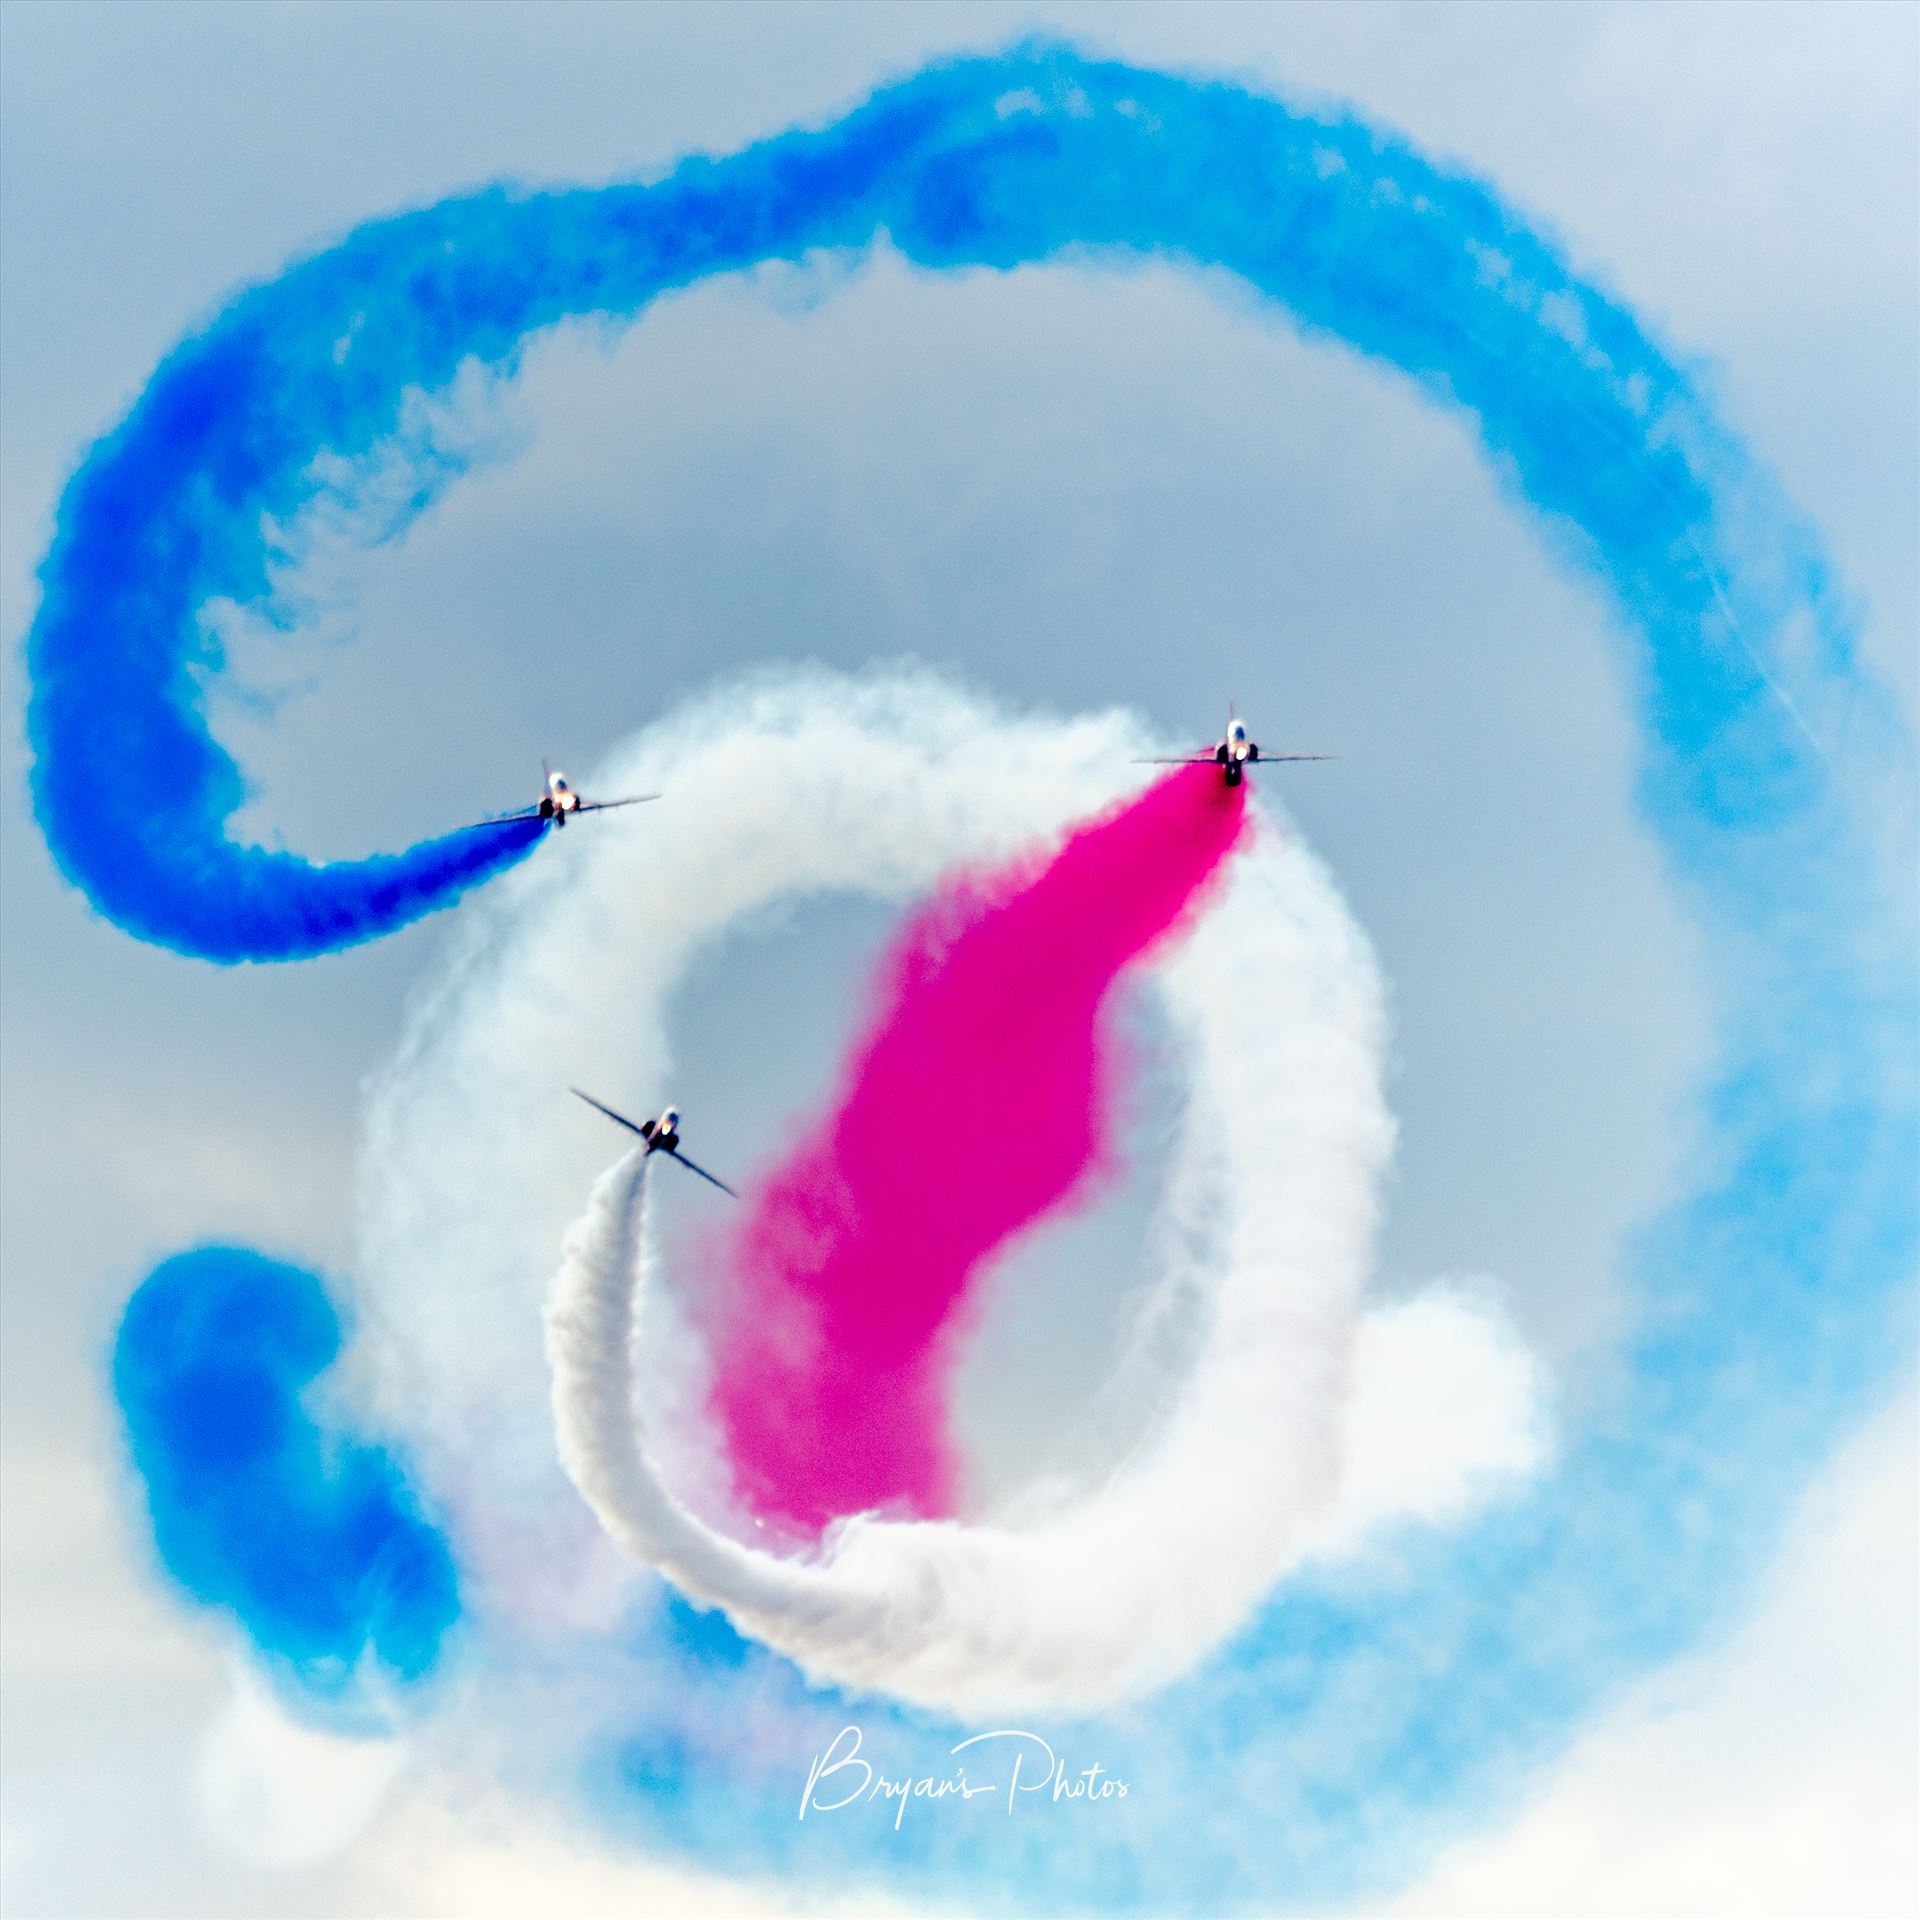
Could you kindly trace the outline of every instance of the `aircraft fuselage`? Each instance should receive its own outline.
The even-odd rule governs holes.
[[[580,807],[579,797],[561,774],[553,773],[548,776],[547,789],[539,803],[539,817],[561,827],[565,825],[567,816]]]
[[[1235,788],[1242,783],[1246,764],[1258,759],[1258,747],[1248,736],[1245,723],[1237,718],[1231,718],[1225,735],[1215,750],[1215,758],[1222,767],[1225,784]]]

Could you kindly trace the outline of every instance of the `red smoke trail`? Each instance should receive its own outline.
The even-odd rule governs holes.
[[[715,1410],[726,1436],[738,1492],[757,1513],[816,1533],[836,1516],[881,1507],[931,1516],[952,1512],[956,1479],[945,1423],[946,1356],[941,1338],[989,1255],[1088,1180],[1107,1152],[1108,1038],[1103,1013],[1118,975],[1176,929],[1244,829],[1244,793],[1207,764],[1178,769],[1108,815],[1073,830],[1054,855],[945,883],[899,934],[883,963],[872,1024],[850,1058],[834,1108],[756,1190],[724,1264],[731,1282],[715,1322]]]

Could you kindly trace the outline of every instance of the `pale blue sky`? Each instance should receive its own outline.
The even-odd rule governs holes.
[[[405,542],[356,572],[339,646],[275,669],[315,683],[270,725],[234,712],[223,729],[265,788],[256,823],[311,852],[360,851],[516,799],[540,753],[577,767],[677,697],[761,659],[926,659],[1020,703],[1133,706],[1202,738],[1229,693],[1292,741],[1345,756],[1286,790],[1301,829],[1337,871],[1392,980],[1403,1154],[1389,1209],[1384,1284],[1489,1272],[1547,1353],[1568,1364],[1603,1330],[1618,1238],[1663,1195],[1702,1025],[1681,917],[1631,810],[1629,738],[1601,610],[1502,500],[1463,428],[1337,350],[1305,347],[1189,280],[1038,273],[928,283],[889,261],[817,306],[790,285],[720,284],[667,304],[609,353],[582,334],[542,346],[507,409],[524,450],[459,487]],[[486,179],[605,179],[828,113],[929,53],[1049,26],[1138,58],[1232,67],[1280,88],[1335,93],[1495,180],[1684,350],[1710,360],[1728,413],[1820,526],[1863,607],[1868,646],[1914,706],[1920,373],[1915,306],[1916,16],[1909,8],[951,7],[39,7],[17,0],[0,15],[0,618],[11,677],[4,754],[5,1264],[9,1818],[42,1827],[58,1803],[95,1795],[154,1865],[163,1910],[327,1910],[360,1897],[351,1859],[261,1891],[180,1822],[168,1758],[219,1691],[210,1638],[156,1609],[111,1485],[113,1454],[98,1359],[125,1289],[152,1258],[209,1231],[325,1262],[346,1258],[356,1101],[442,928],[299,969],[221,973],[128,942],[53,878],[22,802],[16,650],[59,484],[196,314],[360,219]],[[830,1056],[831,1034],[780,1035],[696,1001],[684,1037],[710,1060],[709,1158],[745,1158]],[[797,933],[781,959],[830,997],[867,934],[848,922]],[[79,1859],[35,1868],[31,1911],[82,1911],[116,1883]],[[170,1646],[126,1677],[112,1663],[135,1633]],[[72,1491],[81,1517],[50,1543],[41,1519]],[[78,1587],[88,1595],[63,1639],[47,1623]]]

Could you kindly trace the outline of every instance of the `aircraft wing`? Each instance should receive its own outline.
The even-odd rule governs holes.
[[[541,817],[539,806],[488,817],[478,822],[468,823],[450,830],[454,832],[478,830],[496,825],[536,820]]]
[[[659,799],[661,795],[654,793],[603,801],[584,801],[572,811],[582,813],[617,808]]]
[[[732,1188],[676,1149],[667,1149],[671,1156],[688,1169],[732,1197],[739,1197]]]
[[[1270,754],[1259,750],[1252,756],[1258,763],[1281,762],[1327,761],[1337,759],[1337,755],[1318,753],[1298,753]]]
[[[569,1091],[608,1118],[644,1139],[650,1140],[654,1131],[655,1123],[651,1120],[643,1124],[634,1122],[578,1088],[569,1088]]]
[[[1185,756],[1137,758],[1131,764],[1160,765],[1215,764],[1218,760],[1218,748],[1210,748]]]

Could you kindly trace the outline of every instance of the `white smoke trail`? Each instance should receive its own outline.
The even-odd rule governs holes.
[[[1524,1357],[1483,1312],[1458,1302],[1374,1324],[1358,1349],[1371,1377],[1407,1377],[1432,1347],[1435,1400],[1467,1382],[1497,1413],[1454,1432],[1446,1419],[1395,1423],[1409,1496],[1395,1503],[1393,1444],[1358,1449],[1372,1487],[1344,1521],[1331,1505],[1348,1406],[1381,1408],[1381,1394],[1347,1380],[1391,1124],[1380,1093],[1381,995],[1373,958],[1326,874],[1266,820],[1217,904],[1155,977],[1189,1084],[1155,1238],[1159,1271],[1124,1385],[1140,1439],[1091,1495],[1014,1524],[847,1522],[816,1561],[788,1561],[733,1538],[701,1413],[701,1359],[660,1288],[647,1286],[640,1370],[626,1332],[643,1267],[637,1165],[603,1180],[569,1243],[548,1321],[561,1458],[614,1540],[818,1675],[960,1709],[1090,1706],[1158,1684],[1215,1646],[1302,1556],[1352,1547],[1368,1518],[1439,1514],[1463,1489],[1530,1464],[1538,1442]],[[626,1083],[664,1083],[663,998],[716,931],[766,903],[833,889],[901,897],[958,863],[1003,858],[1119,795],[1141,742],[1124,718],[1010,722],[931,680],[787,679],[709,704],[642,737],[604,777],[668,790],[643,833],[580,835],[507,880],[476,916],[454,974],[422,1008],[374,1107],[366,1202],[367,1316],[382,1326],[384,1415],[410,1431],[488,1591],[523,1612],[592,1613],[618,1593],[618,1570],[557,1494],[548,1384],[531,1328],[592,1120],[553,1125],[562,1087],[613,1053]]]
[[[1251,1589],[1222,1581],[1222,1542],[1198,1537],[1176,1460],[1113,1490],[1065,1523],[1023,1532],[992,1525],[852,1520],[834,1534],[826,1560],[808,1563],[747,1548],[699,1522],[667,1489],[636,1396],[636,1354],[645,1332],[645,1158],[637,1149],[603,1176],[569,1239],[547,1312],[546,1337],[560,1460],[608,1533],[627,1554],[659,1567],[692,1599],[723,1608],[735,1626],[788,1654],[816,1677],[961,1710],[1068,1709],[1106,1704],[1178,1672],[1232,1628],[1287,1559],[1354,1549],[1371,1526],[1412,1514],[1429,1521],[1450,1517],[1471,1477],[1512,1473],[1536,1438],[1528,1371],[1460,1298],[1434,1297],[1367,1318],[1356,1404],[1366,1408],[1372,1444],[1353,1494],[1312,1530],[1264,1524],[1260,1513],[1227,1517],[1268,1549],[1238,1559],[1255,1577]],[[1478,1424],[1464,1449],[1439,1423],[1465,1413]],[[1220,1316],[1229,1342],[1255,1334],[1244,1313]],[[1220,1385],[1220,1355],[1201,1360],[1201,1384]],[[1464,1377],[1481,1389],[1471,1404],[1445,1391]],[[1264,1434],[1240,1433],[1257,1460]],[[1256,1354],[1247,1379],[1266,1374]]]

